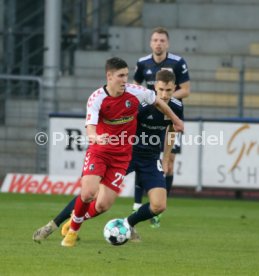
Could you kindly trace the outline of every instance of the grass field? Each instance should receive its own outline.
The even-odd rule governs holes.
[[[45,241],[40,244],[32,242],[32,232],[46,223],[71,199],[67,196],[60,196],[4,194],[0,194],[0,275],[107,275],[130,275],[134,276],[155,275],[243,275],[259,275],[259,202],[251,201],[188,199],[170,199],[168,203],[168,209],[163,215],[161,227],[157,229],[151,229],[148,222],[140,223],[137,228],[143,241],[139,243],[129,242],[122,246],[116,247],[108,244],[104,239],[102,233],[103,226],[111,218],[126,216],[131,210],[132,199],[119,198],[109,212],[85,223],[82,228],[80,234],[81,240],[75,248],[64,248],[60,246],[61,238],[59,231],[55,232]]]

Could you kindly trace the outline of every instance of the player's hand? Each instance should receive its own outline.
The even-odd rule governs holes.
[[[184,130],[184,124],[182,120],[178,119],[173,122],[173,127],[176,132],[183,132]]]

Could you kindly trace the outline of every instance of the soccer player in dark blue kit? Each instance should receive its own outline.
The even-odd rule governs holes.
[[[164,173],[167,173],[170,165],[170,157],[174,139],[174,130],[169,120],[161,112],[149,107],[144,103],[139,107],[137,134],[139,141],[133,148],[132,162],[131,160],[127,173],[135,171],[138,183],[147,193],[149,201],[141,206],[127,218],[130,225],[134,227],[139,222],[156,217],[163,212],[166,208],[167,195],[166,184]],[[171,72],[166,70],[156,72],[155,90],[159,98],[166,102],[169,106],[180,119],[183,119],[183,106],[182,102],[172,97],[175,90],[175,75]],[[162,165],[160,159],[160,154],[164,147]],[[141,139],[145,135],[144,143]],[[152,138],[159,137],[156,141]]]
[[[130,215],[127,220],[132,229],[138,223],[152,218],[163,212],[166,208],[167,195],[166,190],[166,186],[164,174],[168,169],[168,165],[172,146],[172,135],[168,135],[173,131],[171,120],[165,116],[162,112],[144,103],[139,106],[137,131],[133,148],[133,156],[126,174],[135,171],[139,181],[147,193],[149,198],[149,202],[144,204],[135,212]],[[156,76],[156,82],[155,87],[158,97],[166,103],[180,119],[183,117],[183,104],[178,100],[171,97],[175,89],[175,77],[173,73],[169,71],[159,71]],[[73,199],[57,217],[46,225],[36,231],[33,236],[34,241],[39,241],[48,237],[53,231],[57,229],[59,225],[69,217],[74,207],[75,199]],[[70,220],[62,226],[62,235],[66,235],[70,224]],[[138,240],[140,239],[136,231],[133,231],[132,240]],[[164,154],[162,164],[160,160],[162,145],[164,143]],[[166,129],[168,133],[165,140],[165,135]]]
[[[141,84],[145,81],[148,88],[153,90],[154,88],[156,73],[161,70],[169,70],[175,74],[175,80],[176,88],[173,97],[181,101],[184,98],[188,97],[190,93],[190,81],[187,64],[183,58],[177,55],[168,52],[169,46],[169,35],[167,30],[161,27],[157,27],[152,31],[150,43],[150,48],[152,49],[152,53],[139,59],[137,63],[134,78],[135,83]],[[169,196],[173,181],[173,177],[175,154],[180,153],[181,149],[181,135],[179,132],[175,138],[175,142],[170,159],[168,171],[166,177],[167,194]],[[135,202],[133,206],[133,211],[135,211],[141,206],[142,202],[143,190],[142,186],[138,183],[138,179],[136,179],[135,190]],[[151,222],[151,226],[155,228],[160,226],[160,216],[152,218]]]

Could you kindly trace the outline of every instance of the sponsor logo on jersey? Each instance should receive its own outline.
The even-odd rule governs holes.
[[[153,116],[151,115],[150,115],[146,118],[152,120],[153,120]]]
[[[163,126],[154,126],[148,125],[144,123],[141,123],[141,126],[148,129],[155,130],[163,130],[167,127]]]
[[[147,75],[151,75],[152,73],[152,72],[149,68],[146,72]]]
[[[91,114],[88,114],[87,117],[87,121],[91,119]]]
[[[89,170],[92,171],[94,170],[94,164],[90,164],[89,166]]]
[[[125,105],[128,109],[129,108],[131,107],[131,102],[128,100],[126,100]]]
[[[173,68],[169,67],[163,67],[162,66],[161,71],[164,70],[166,70],[172,72],[173,73],[174,72]]]
[[[134,116],[126,116],[128,117],[118,118],[120,119],[115,119],[111,120],[103,119],[103,122],[110,125],[118,125],[127,123],[134,120]]]

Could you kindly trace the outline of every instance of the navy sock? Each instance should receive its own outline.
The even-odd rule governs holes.
[[[171,195],[170,194],[171,189],[172,187],[174,176],[175,175],[167,175],[166,178],[166,184],[167,196]]]
[[[142,203],[143,191],[143,187],[142,187],[137,175],[136,173],[135,182],[135,203],[139,203],[140,204]]]
[[[143,204],[138,210],[130,215],[127,219],[130,225],[131,226],[133,227],[138,223],[142,221],[144,221],[151,218],[156,215],[150,209],[150,202]]]
[[[141,204],[142,202],[143,192],[143,188],[139,186],[135,185],[135,203],[137,203]]]
[[[54,219],[55,224],[59,227],[61,223],[62,223],[69,218],[70,218],[72,212],[74,208],[75,203],[77,196],[71,200],[68,204]]]

